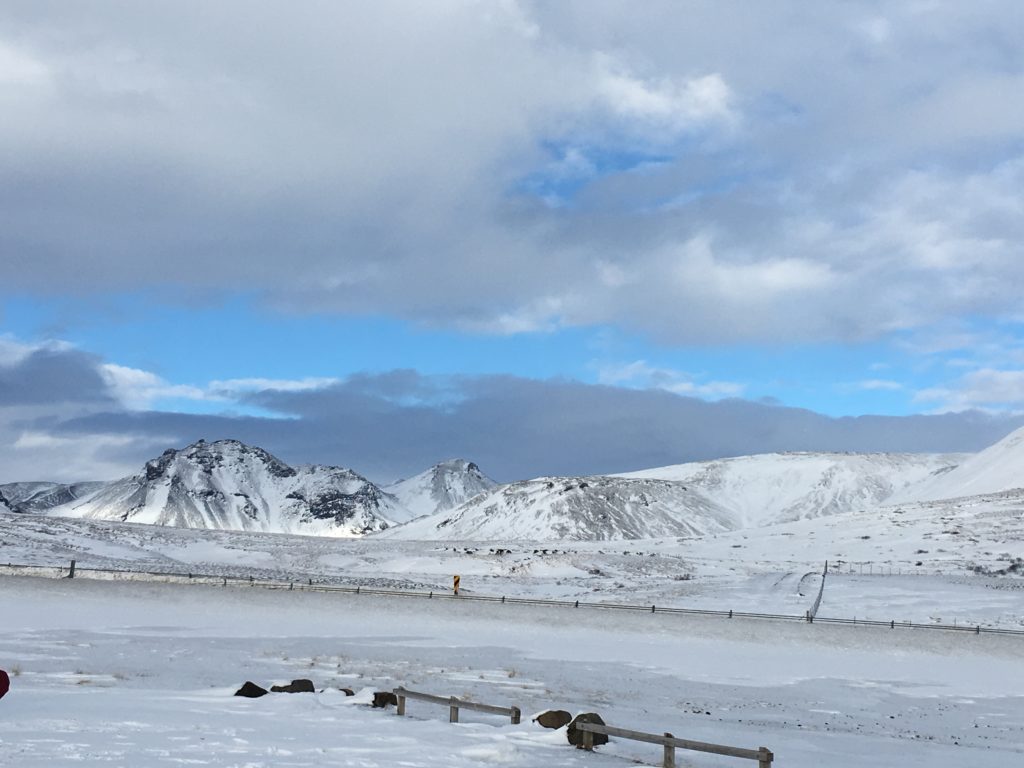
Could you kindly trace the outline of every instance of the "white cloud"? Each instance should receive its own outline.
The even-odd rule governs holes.
[[[870,391],[897,391],[904,388],[900,382],[882,379],[869,379],[856,383],[859,389]]]
[[[1024,370],[1009,370],[981,369],[969,373],[949,385],[923,389],[915,394],[915,401],[926,403],[937,403],[935,410],[940,412],[951,411],[979,410],[1019,412],[1024,410]]]
[[[44,62],[34,56],[30,52],[26,51],[0,40],[0,87],[35,85],[46,82],[51,72]]]
[[[134,410],[146,410],[160,399],[177,398],[191,400],[204,400],[211,399],[211,395],[203,389],[195,386],[170,383],[151,372],[110,363],[100,365],[100,372],[111,392],[124,407]]]
[[[603,364],[598,366],[598,379],[601,384],[612,386],[621,386],[644,389],[660,389],[682,395],[711,399],[742,396],[745,388],[743,384],[728,381],[702,380],[704,377],[668,368],[653,366],[641,359],[629,363],[615,364]]]
[[[737,120],[734,95],[722,75],[715,73],[686,78],[659,77],[643,78],[631,73],[619,62],[604,53],[596,56],[597,80],[596,94],[616,114],[624,118],[642,133],[660,143],[668,144],[679,135],[706,127],[709,123],[732,124]]]
[[[1011,2],[870,8],[857,4],[809,11],[799,4],[751,4],[740,17],[719,4],[661,5],[641,13],[622,3],[494,3],[281,5],[226,1],[195,8],[167,5],[127,11],[117,4],[19,4],[0,6],[0,77],[4,119],[0,124],[0,249],[32,257],[0,260],[0,281],[9,291],[96,294],[169,286],[187,296],[252,291],[281,309],[399,316],[428,324],[509,334],[591,323],[627,327],[676,343],[777,339],[850,341],[933,325],[951,317],[1020,315],[1018,286],[1024,283],[1024,161],[1012,140],[1024,130],[1022,82],[1013,53],[1024,45],[1019,4]],[[584,181],[575,206],[541,188],[551,206],[524,193],[523,181],[538,173]],[[627,174],[605,169],[600,160],[653,150],[667,157],[655,170]],[[123,396],[143,404],[168,384],[120,375]]]

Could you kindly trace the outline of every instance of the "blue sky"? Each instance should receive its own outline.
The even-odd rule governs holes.
[[[385,475],[443,458],[431,450],[470,450],[506,396],[527,423],[567,386],[584,386],[546,430],[589,425],[578,439],[602,443],[593,467],[772,448],[969,448],[1016,425],[1024,409],[1024,100],[1024,8],[1008,0],[972,4],[776,3],[573,2],[481,4],[459,0],[419,7],[397,2],[327,7],[225,0],[202,10],[164,1],[130,8],[100,0],[60,7],[19,0],[0,8],[0,410],[0,480],[27,471],[108,475],[129,471],[158,447],[195,440],[197,430],[234,430],[315,460],[360,463],[356,445],[330,442],[340,414],[356,406],[360,428],[419,447],[389,465],[386,438],[365,462]],[[727,446],[708,434],[639,454],[587,408],[610,392],[625,413],[640,395],[646,417],[682,425],[702,414],[740,413],[716,403],[755,404],[766,421],[746,441],[737,416]],[[799,429],[807,410],[841,426],[849,416],[902,418],[871,435]],[[30,377],[46,375],[39,390],[62,393],[48,405],[31,397]],[[494,446],[493,461],[534,472],[518,459]]]
[[[562,377],[590,383],[642,388],[655,387],[711,399],[741,397],[772,400],[834,416],[873,414],[904,415],[922,410],[913,395],[936,378],[934,361],[908,361],[889,343],[790,345],[667,346],[609,327],[576,328],[498,336],[425,327],[396,318],[266,312],[251,298],[240,297],[207,305],[187,306],[132,295],[91,301],[25,298],[8,299],[4,304],[7,331],[18,339],[41,342],[57,338],[124,366],[152,372],[168,382],[202,388],[214,381],[248,378],[282,380],[342,378],[358,373],[381,373],[406,367],[427,375],[508,373],[539,379]],[[226,409],[225,403],[173,396],[158,396],[147,402],[151,408],[206,413]]]

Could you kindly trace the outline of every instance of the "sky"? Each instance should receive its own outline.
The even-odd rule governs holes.
[[[433,3],[59,2],[7,0],[0,13],[0,480],[111,478],[132,473],[149,457],[200,438],[245,437],[291,461],[342,464],[387,481],[453,456],[472,458],[499,480],[557,472],[604,472],[769,450],[977,450],[1024,423],[1024,7],[1015,1],[798,3],[437,1]]]

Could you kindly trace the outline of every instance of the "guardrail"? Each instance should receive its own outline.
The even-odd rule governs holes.
[[[502,707],[460,699],[454,696],[444,697],[410,690],[400,687],[393,690],[397,700],[397,714],[403,717],[406,713],[406,699],[413,699],[449,707],[449,722],[455,723],[459,722],[459,709],[465,709],[509,717],[511,724],[516,725],[521,723],[521,710],[517,707]]]
[[[740,748],[677,738],[670,733],[660,735],[652,734],[588,722],[576,722],[575,728],[584,733],[582,748],[589,751],[594,750],[593,735],[600,734],[660,745],[664,748],[662,768],[675,768],[675,749],[681,749],[754,760],[758,761],[758,768],[771,768],[774,758],[773,753],[763,746],[756,750]]]
[[[304,576],[288,581],[257,579],[253,576],[232,576],[196,573],[137,571],[122,569],[85,568],[77,566],[75,578],[97,578],[89,574],[99,574],[98,578],[140,580],[176,579],[181,582],[224,586],[239,585],[269,589],[348,593],[397,597],[411,597],[539,606],[565,607],[727,618],[809,622],[808,615],[781,614],[629,604],[499,596],[468,593],[464,590],[457,595],[444,591],[429,591],[399,590],[331,583]],[[975,634],[995,634],[1024,638],[1024,630],[981,626],[977,624],[965,625],[816,616],[813,623],[883,627],[894,629],[916,629],[939,630]],[[7,570],[13,575],[23,574],[54,578],[67,577],[69,569],[65,566],[24,565],[8,563],[0,566],[0,574]]]

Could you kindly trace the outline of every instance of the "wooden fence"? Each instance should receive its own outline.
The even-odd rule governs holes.
[[[593,734],[604,734],[609,736],[662,745],[664,749],[663,768],[675,768],[675,749],[681,749],[709,753],[758,761],[758,768],[771,768],[774,757],[773,753],[764,746],[756,750],[726,746],[677,738],[670,733],[662,735],[651,734],[588,722],[577,722],[575,727],[583,733],[583,749],[593,750]]]
[[[412,699],[449,707],[450,722],[459,723],[459,709],[465,709],[509,717],[512,724],[519,724],[521,720],[521,710],[517,707],[502,707],[460,699],[454,696],[446,697],[408,690],[400,687],[393,690],[397,700],[397,714],[405,716],[406,710],[406,699]]]

